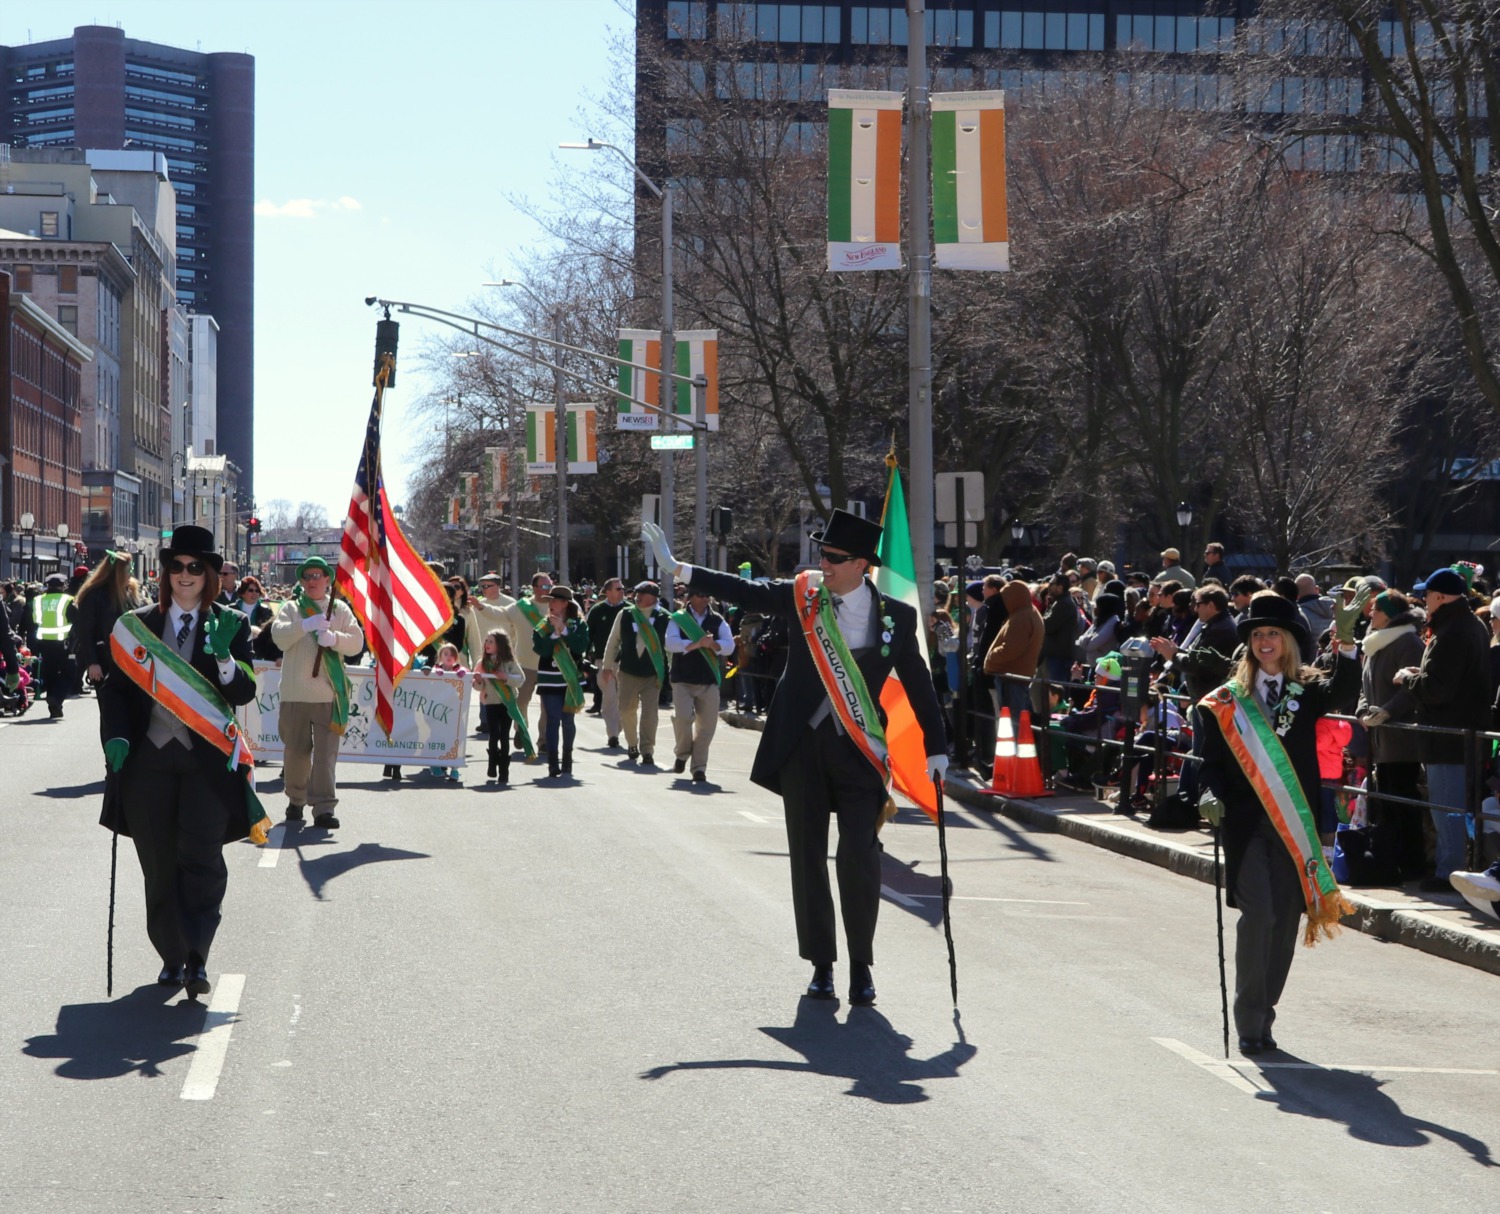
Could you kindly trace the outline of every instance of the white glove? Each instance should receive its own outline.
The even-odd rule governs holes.
[[[1380,726],[1390,719],[1391,714],[1385,707],[1372,709],[1365,717],[1359,718],[1360,723],[1367,728]]]
[[[679,567],[679,563],[670,552],[664,532],[656,525],[650,522],[642,522],[642,544],[654,552],[657,564],[665,574],[675,575]]]
[[[301,618],[300,625],[304,632],[313,632],[326,628],[327,624],[327,620],[320,614],[316,614],[308,617]]]
[[[941,779],[945,781],[946,772],[950,761],[945,753],[938,755],[931,755],[927,757],[927,764],[929,780],[935,783]]]
[[[330,628],[324,627],[317,633],[317,643],[321,646],[327,648],[333,647],[336,643],[338,638],[335,632]]]

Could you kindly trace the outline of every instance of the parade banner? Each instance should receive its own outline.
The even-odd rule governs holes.
[[[899,92],[829,89],[828,94],[828,267],[830,271],[853,271],[901,268],[900,229],[900,189],[903,93]]]
[[[536,501],[540,496],[538,479],[525,474],[521,452],[512,453],[508,448],[486,448],[487,459],[485,463],[489,478],[488,501],[492,513],[500,514],[510,502],[513,495],[517,501]],[[516,468],[515,474],[518,484],[512,489],[513,459],[521,466]]]
[[[591,402],[566,405],[567,469],[568,474],[591,474],[598,472],[596,404]],[[556,406],[537,406],[527,407],[526,438],[527,473],[542,475],[556,474]]]
[[[933,219],[936,263],[943,268],[957,270],[1008,271],[1008,222],[1006,201],[1004,92],[996,90],[931,95]]]
[[[618,367],[618,394],[615,399],[617,429],[652,432],[663,427],[660,418],[660,379],[661,331],[620,329],[618,357],[654,369],[649,371],[627,366]],[[718,330],[683,330],[674,332],[674,370],[677,375],[705,378],[705,415],[707,430],[719,430]],[[695,389],[691,383],[676,381],[673,386],[672,407],[674,414],[690,419],[696,416]]]
[[[464,767],[468,729],[470,676],[424,671],[411,671],[393,691],[393,720],[389,738],[376,724],[376,671],[366,667],[346,667],[350,683],[350,717],[339,748],[339,762]],[[256,698],[236,711],[242,733],[256,761],[280,761],[284,750],[279,735],[280,669],[275,664],[256,662]]]

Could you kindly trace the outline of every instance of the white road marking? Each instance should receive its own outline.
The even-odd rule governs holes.
[[[205,1101],[213,1098],[227,1053],[233,1025],[245,983],[245,976],[241,974],[221,974],[218,979],[207,1013],[204,1030],[201,1034],[181,1094],[181,1099]]]
[[[783,819],[770,818],[750,811],[741,809],[738,812],[749,820],[760,825],[781,825],[785,823]]]
[[[1152,1040],[1228,1083],[1233,1087],[1248,1094],[1269,1093],[1275,1090],[1270,1084],[1258,1080],[1253,1076],[1247,1076],[1235,1069],[1229,1062],[1212,1058],[1175,1039],[1161,1038],[1152,1038]]]
[[[885,884],[881,885],[881,891],[884,896],[901,905],[908,907],[916,907],[921,904],[917,899],[894,890]]]
[[[998,897],[953,895],[951,900],[975,901],[1018,904],[1045,905],[1088,906],[1088,902],[1076,901],[1037,899],[1007,898]],[[911,897],[926,899],[940,899],[942,894],[915,894]]]
[[[276,867],[284,844],[287,827],[285,822],[272,827],[268,833],[267,841],[262,847],[258,866],[262,868],[272,868]]]
[[[1256,1072],[1282,1069],[1332,1072],[1459,1075],[1498,1075],[1500,1070],[1488,1069],[1400,1066],[1353,1064],[1320,1064],[1308,1062],[1257,1062],[1250,1059],[1231,1061],[1211,1058],[1179,1041],[1165,1038],[1151,1039],[1240,1090],[1253,1094],[1274,1091],[1272,1086],[1257,1077]]]

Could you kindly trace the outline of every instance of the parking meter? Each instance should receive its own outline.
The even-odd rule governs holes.
[[[1136,637],[1124,641],[1119,648],[1119,658],[1121,669],[1121,716],[1128,722],[1138,721],[1142,707],[1146,704],[1150,681],[1149,673],[1155,654],[1146,638]]]

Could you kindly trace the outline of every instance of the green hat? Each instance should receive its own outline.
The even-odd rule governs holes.
[[[1120,660],[1120,655],[1118,651],[1113,651],[1097,659],[1095,667],[1095,674],[1102,674],[1112,682],[1120,682],[1122,675]]]
[[[297,575],[299,579],[308,569],[319,569],[332,578],[333,571],[330,565],[323,557],[314,555],[306,558],[300,563],[297,569]]]

